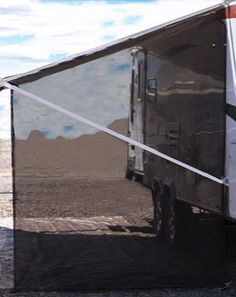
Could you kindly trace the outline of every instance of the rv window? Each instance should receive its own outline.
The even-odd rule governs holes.
[[[155,77],[150,77],[148,80],[148,97],[149,101],[155,101],[157,97],[157,82]]]
[[[151,92],[155,92],[156,88],[156,79],[154,78],[149,78],[148,81],[148,90]]]

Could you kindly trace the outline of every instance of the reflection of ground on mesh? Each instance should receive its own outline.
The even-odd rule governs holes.
[[[15,184],[17,197],[15,205],[16,207],[16,224],[19,217],[25,218],[68,217],[74,218],[97,217],[103,216],[107,217],[124,216],[135,213],[142,213],[148,211],[152,208],[152,202],[151,191],[140,184],[136,182],[127,180],[124,178],[109,178],[69,177],[60,176],[62,177],[50,177],[46,178],[40,177],[35,178],[25,177],[18,177]]]
[[[14,247],[13,242],[13,214],[12,191],[12,179],[11,156],[11,145],[10,140],[6,140],[0,139],[0,288],[13,288],[13,251]]]
[[[13,218],[11,217],[6,217],[4,218],[0,218],[0,288],[12,288],[13,286]]]

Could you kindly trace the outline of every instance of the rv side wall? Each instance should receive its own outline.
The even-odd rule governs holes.
[[[172,38],[162,38],[162,42],[158,42],[154,39],[148,43],[141,45],[147,50],[147,68],[144,125],[144,143],[172,157],[221,179],[224,174],[224,167],[225,117],[224,111],[225,99],[225,80],[226,28],[222,20],[222,15],[219,10],[218,13],[209,15],[199,24],[197,20],[193,20],[191,25],[183,23],[181,29],[174,34],[169,27],[165,30],[166,34],[171,34]],[[144,172],[143,183],[154,190],[161,188],[167,192],[166,188],[171,189],[172,196],[178,199],[207,210],[223,215],[224,209],[222,186],[216,183],[150,154],[144,152]]]

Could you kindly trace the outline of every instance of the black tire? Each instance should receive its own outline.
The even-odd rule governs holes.
[[[127,168],[126,173],[126,179],[132,180],[134,175],[134,173],[131,169]]]
[[[172,245],[176,242],[177,236],[177,226],[176,210],[175,203],[174,199],[168,197],[167,202],[165,214],[165,234],[166,240],[168,244]]]
[[[153,190],[152,193],[153,197],[154,211],[154,216],[153,225],[155,234],[158,241],[158,242],[161,241],[165,240],[164,220],[165,218],[165,204],[164,197],[158,192]]]
[[[167,243],[172,246],[175,245],[183,244],[186,239],[187,239],[188,235],[188,226],[190,222],[190,217],[192,212],[191,210],[191,206],[188,204],[177,200],[169,196],[166,200],[165,223],[165,235]]]

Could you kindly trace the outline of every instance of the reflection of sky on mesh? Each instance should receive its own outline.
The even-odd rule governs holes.
[[[75,67],[40,79],[34,82],[21,85],[20,87],[32,93],[42,97],[71,111],[102,125],[106,126],[116,120],[128,117],[129,100],[130,92],[131,62],[131,57],[128,49]],[[48,108],[32,101],[26,98],[23,99],[21,95],[14,93],[14,104],[15,134],[18,139],[26,139],[32,130],[40,130],[45,137],[50,138],[61,136],[70,138],[79,136],[86,133],[95,133],[94,129],[82,124]]]
[[[0,92],[0,139],[5,139],[10,138],[10,92],[9,90],[5,90]]]

